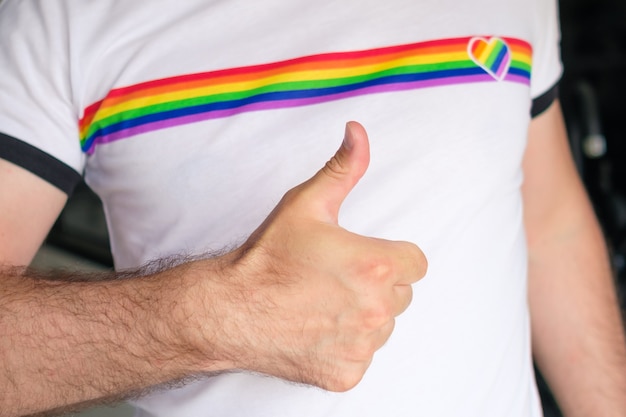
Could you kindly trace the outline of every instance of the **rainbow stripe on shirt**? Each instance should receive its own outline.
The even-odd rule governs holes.
[[[342,52],[313,55],[272,63],[169,77],[111,90],[105,98],[88,106],[79,122],[81,148],[88,153],[93,153],[95,146],[161,129],[212,119],[227,117],[245,112],[302,106],[376,93],[480,82],[501,81],[530,84],[532,49],[530,44],[519,39],[492,37],[462,37],[350,52]]]

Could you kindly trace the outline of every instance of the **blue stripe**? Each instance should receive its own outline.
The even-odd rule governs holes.
[[[380,85],[397,84],[443,78],[484,74],[484,69],[477,67],[421,73],[393,75],[348,85],[316,89],[264,93],[241,99],[200,105],[164,111],[118,122],[96,130],[82,146],[83,151],[87,151],[99,137],[106,136],[123,130],[158,121],[215,111],[233,109],[261,102],[277,101],[320,97],[334,95]]]
[[[504,44],[503,47],[499,53],[496,59],[492,65],[490,70],[494,73],[497,73],[497,71],[501,63],[508,51],[508,47]]]

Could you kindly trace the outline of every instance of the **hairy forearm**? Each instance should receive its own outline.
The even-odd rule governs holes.
[[[530,249],[530,283],[529,290],[533,332],[533,346],[536,360],[554,392],[566,416],[626,416],[626,345],[622,323],[603,237],[588,204],[581,198],[577,204],[583,208],[569,211],[573,219],[563,218],[549,222],[554,226],[544,229],[545,233],[535,237]]]
[[[179,326],[184,319],[185,284],[184,277],[189,267],[181,266],[158,273],[134,277],[99,276],[97,282],[88,282],[85,276],[68,276],[56,275],[54,281],[23,272],[5,270],[0,281],[0,387],[0,416],[23,415],[79,403],[87,403],[102,398],[119,399],[158,384],[187,377],[196,370],[192,348],[184,343]]]
[[[349,232],[338,225],[338,213],[343,200],[365,172],[369,162],[369,142],[364,128],[356,123],[348,123],[343,144],[327,164],[310,179],[289,191],[268,217],[239,249],[210,259],[195,260],[169,268],[156,268],[161,272],[140,274],[132,279],[105,280],[98,282],[55,282],[0,272],[0,408],[0,415],[11,416],[127,393],[193,374],[237,369],[257,372],[334,391],[346,391],[360,382],[376,351],[386,342],[394,327],[395,317],[407,308],[412,298],[411,284],[425,276],[427,262],[421,250],[412,243],[369,238]]]

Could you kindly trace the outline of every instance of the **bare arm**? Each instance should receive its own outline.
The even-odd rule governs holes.
[[[25,265],[29,264],[66,202],[66,195],[61,191],[27,171],[0,158],[0,207],[1,211],[0,220],[0,265],[7,264]]]
[[[187,334],[177,324],[184,324],[185,280],[191,276],[189,269],[182,266],[153,275],[113,280],[114,276],[100,276],[107,281],[89,282],[74,282],[52,281],[29,273],[19,274],[4,270],[0,292],[0,390],[3,394],[0,400],[0,415],[13,416],[53,409],[66,412],[73,408],[67,405],[83,407],[94,401],[117,399],[138,394],[147,387],[187,377],[199,372],[219,371],[227,368],[226,363],[217,360],[200,363],[201,353],[196,351]],[[204,266],[201,273],[215,277],[219,273],[210,270],[212,266]],[[54,280],[62,280],[67,277],[55,275]]]
[[[394,318],[409,305],[412,293],[410,285],[425,274],[426,262],[420,250],[412,244],[368,238],[353,234],[336,225],[340,204],[368,167],[369,151],[366,133],[357,123],[347,128],[346,145],[311,179],[288,192],[278,206],[242,247],[221,257],[194,261],[127,279],[107,279],[96,282],[62,282],[47,280],[5,270],[0,277],[0,395],[0,416],[16,416],[104,398],[120,398],[140,391],[147,387],[200,374],[235,369],[252,370],[337,391],[347,390],[359,382],[377,349],[387,340],[394,326]],[[2,212],[34,201],[19,198],[0,204]],[[35,249],[29,247],[18,256],[10,260],[26,261]],[[7,248],[15,232],[4,233],[0,248]]]
[[[565,414],[570,417],[587,416],[626,416],[626,343],[604,240],[593,211],[571,158],[558,101],[531,123],[528,146],[524,162],[525,182],[523,188],[526,226],[529,244],[529,299],[531,312],[534,355]]]
[[[0,160],[0,246],[0,370],[0,416],[23,415],[50,409],[68,410],[67,405],[86,403],[99,398],[125,396],[152,385],[185,377],[193,371],[213,369],[186,362],[193,358],[191,345],[182,346],[179,335],[170,326],[184,318],[166,316],[181,314],[183,267],[154,275],[131,280],[116,280],[116,274],[100,274],[96,276],[82,276],[59,273],[49,277],[13,265],[28,265],[65,203],[66,194],[27,171],[8,162]],[[212,264],[204,267],[206,275],[217,276]],[[215,368],[224,367],[215,362]]]

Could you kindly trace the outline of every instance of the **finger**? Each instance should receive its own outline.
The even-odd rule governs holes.
[[[337,152],[316,175],[304,184],[301,190],[305,193],[307,202],[311,205],[315,215],[322,221],[336,224],[340,207],[346,197],[366,171],[369,164],[369,141],[365,130],[358,122],[350,122],[346,125],[345,136],[341,146]]]
[[[393,332],[395,325],[395,319],[393,317],[387,321],[366,334],[359,335],[359,338],[353,340],[354,346],[349,355],[346,359],[351,361],[365,363],[369,363],[371,360],[375,352],[381,348],[387,341]]]
[[[380,349],[386,343],[393,332],[395,325],[395,319],[391,319],[391,320],[387,322],[384,326],[377,330],[376,334],[372,336],[373,338],[374,348],[376,351]]]
[[[386,262],[393,268],[385,268],[393,272],[390,278],[393,280],[392,284],[397,285],[405,285],[415,283],[426,275],[428,264],[427,258],[419,247],[413,243],[402,241],[394,241],[375,238],[370,238],[378,242],[377,249],[381,259],[386,259]],[[370,247],[370,251],[374,250]]]
[[[398,256],[402,268],[399,272],[396,284],[411,284],[417,282],[425,276],[428,268],[428,262],[426,257],[422,250],[415,244],[408,242],[394,242],[397,249]]]
[[[408,308],[411,303],[413,295],[413,291],[411,285],[396,285],[392,288],[394,300],[394,310],[393,308],[394,317],[396,317],[404,312]]]

